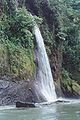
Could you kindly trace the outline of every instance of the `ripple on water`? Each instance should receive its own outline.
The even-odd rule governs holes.
[[[23,108],[17,109],[16,110],[15,106],[4,106],[0,107],[0,120],[80,120],[80,100],[79,102],[75,101],[70,101],[70,102],[68,105],[67,102],[55,103],[48,105],[42,105],[40,108],[39,106],[36,108],[29,108],[21,109]]]

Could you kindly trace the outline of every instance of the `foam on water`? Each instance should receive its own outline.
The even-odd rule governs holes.
[[[4,110],[15,109],[17,107],[14,105],[12,106],[0,106],[0,110]]]

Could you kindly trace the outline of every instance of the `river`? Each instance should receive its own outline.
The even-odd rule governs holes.
[[[80,102],[78,101],[74,102],[70,102],[62,103],[54,103],[50,105],[44,105],[39,107],[33,108],[28,108],[20,109],[14,107],[16,106],[10,106],[0,107],[0,120],[80,120]]]

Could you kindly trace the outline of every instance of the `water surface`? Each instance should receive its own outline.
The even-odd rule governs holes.
[[[17,109],[13,106],[0,107],[0,120],[80,120],[80,103],[78,102],[72,102],[68,103],[56,103],[49,105],[47,105],[35,108],[29,108],[21,109]]]

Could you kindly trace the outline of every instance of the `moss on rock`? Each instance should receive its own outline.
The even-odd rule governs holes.
[[[71,97],[79,97],[80,93],[80,86],[77,81],[73,80],[69,77],[69,73],[64,69],[62,70],[62,74],[61,87],[62,89],[64,94],[66,95],[64,96]]]
[[[0,75],[9,75],[15,77],[21,77],[25,78],[31,76],[32,76],[35,66],[34,68],[35,65],[34,64],[34,55],[32,50],[30,49],[26,49],[21,46],[17,45],[15,47],[15,44],[9,41],[7,42],[9,43],[6,43],[0,44]]]

